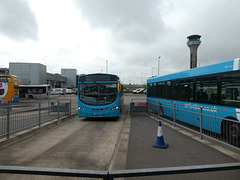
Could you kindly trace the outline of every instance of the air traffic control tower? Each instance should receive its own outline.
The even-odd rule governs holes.
[[[198,47],[201,43],[200,38],[202,37],[199,35],[191,35],[186,38],[188,39],[187,44],[190,49],[190,69],[198,67],[197,66],[197,51]]]

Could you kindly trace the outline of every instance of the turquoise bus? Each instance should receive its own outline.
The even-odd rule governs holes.
[[[149,109],[156,114],[177,120],[177,121],[197,127],[212,133],[219,134],[230,142],[236,141],[234,142],[240,141],[240,69],[239,58],[231,60],[198,68],[188,70],[158,77],[152,77],[147,80],[147,101],[149,105]],[[202,111],[200,118],[200,110]],[[199,122],[201,117],[201,123]]]
[[[78,117],[90,117],[94,118],[109,117],[119,117],[124,103],[123,104],[124,99],[123,94],[123,87],[118,76],[117,75],[101,73],[96,73],[94,74],[80,75],[78,79]]]

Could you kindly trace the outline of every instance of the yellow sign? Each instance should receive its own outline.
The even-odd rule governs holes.
[[[121,84],[118,83],[118,91],[121,91]]]

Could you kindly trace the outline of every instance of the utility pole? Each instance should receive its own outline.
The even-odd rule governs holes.
[[[154,66],[153,68],[152,66],[152,78],[153,76]]]
[[[160,66],[159,68],[160,64],[160,60],[161,56],[159,56],[158,59],[158,77],[160,73]]]
[[[106,60],[106,73],[108,73],[108,60]]]

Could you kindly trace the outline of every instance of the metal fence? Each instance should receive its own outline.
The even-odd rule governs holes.
[[[46,102],[27,104],[22,105],[18,106],[12,106],[11,104],[2,106],[0,108],[0,138],[6,137],[8,138],[13,134],[33,127],[38,126],[40,127],[41,125],[54,119],[58,119],[62,116],[66,115],[67,114],[71,115],[71,98],[66,100],[48,101]]]
[[[156,168],[142,169],[120,170],[109,171],[91,170],[64,169],[50,168],[27,167],[13,166],[0,166],[0,173],[15,174],[39,175],[55,176],[68,177],[79,177],[96,178],[100,178],[106,180],[112,180],[116,178],[137,177],[143,176],[147,177],[151,176],[174,175],[182,174],[197,173],[207,172],[222,171],[229,171],[236,170],[240,169],[240,161],[235,163],[214,164],[206,165],[186,166],[174,167]]]
[[[116,178],[134,177],[147,176],[145,177],[152,176],[171,175],[207,172],[222,171],[229,171],[236,170],[240,169],[240,162],[234,163],[215,164],[207,165],[188,166],[174,167],[157,168],[141,169],[122,170],[108,171],[83,170],[71,169],[42,168],[32,167],[6,166],[0,166],[0,174],[14,174],[37,175],[57,176],[70,177],[79,177],[96,178],[100,178],[106,180],[112,180]],[[60,117],[66,114],[71,114],[71,100],[51,101],[33,104],[29,106],[24,107],[24,111],[11,111],[10,107],[5,107],[4,112],[0,113],[0,127],[1,125],[0,133],[0,137],[8,136],[12,134],[21,130],[29,128],[35,126],[40,126],[44,123],[49,121]],[[162,107],[158,101],[156,104],[147,104],[149,112],[156,113],[157,112],[158,117],[163,116],[161,109]],[[171,108],[173,114],[173,118],[169,120],[175,125],[179,122],[177,120],[175,117],[176,110],[181,110],[176,108],[174,104],[170,106],[166,106],[163,108]],[[200,126],[197,130],[200,134],[200,138],[204,135],[212,135],[212,133],[207,131]],[[201,117],[205,116],[200,107],[199,113],[195,113],[200,117],[200,123],[201,121]],[[184,110],[188,113],[192,113],[192,112]],[[192,125],[193,130],[195,126]],[[142,103],[140,107],[143,105]]]
[[[162,101],[156,101],[153,103],[148,103],[148,113],[154,114],[158,117],[170,122],[175,126],[177,125],[188,129],[195,132],[199,133],[200,138],[203,138],[203,135],[213,139],[230,146],[240,148],[240,122],[233,119],[218,117],[217,114],[221,111],[226,114],[231,113],[237,113],[230,111],[217,110],[213,108],[203,107],[194,105],[186,104],[182,104],[170,102]],[[185,119],[180,121],[177,117],[177,115],[184,117]],[[205,112],[215,112],[213,113],[207,113]]]

